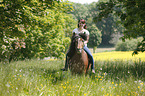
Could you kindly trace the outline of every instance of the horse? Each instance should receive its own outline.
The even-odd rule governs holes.
[[[79,34],[78,35],[74,33],[71,40],[71,43],[69,51],[71,53],[68,53],[72,55],[70,56],[69,57],[68,63],[69,67],[69,68],[73,76],[73,74],[82,74],[84,73],[87,74],[90,67],[88,56],[86,52],[85,52],[83,48],[84,46],[84,37],[86,40],[85,36],[86,38],[86,34],[85,33]]]

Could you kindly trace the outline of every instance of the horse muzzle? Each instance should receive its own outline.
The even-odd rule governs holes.
[[[81,48],[77,48],[77,53],[81,53],[83,49]]]

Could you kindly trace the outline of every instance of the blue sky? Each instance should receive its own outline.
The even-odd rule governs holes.
[[[69,1],[77,3],[85,4],[86,3],[90,4],[90,3],[94,2],[98,2],[98,0],[67,0]]]

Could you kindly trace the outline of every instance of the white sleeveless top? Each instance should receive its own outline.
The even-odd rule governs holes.
[[[81,32],[77,30],[79,29],[77,28],[76,28],[71,32],[76,34],[83,33],[85,32],[87,36],[89,35],[89,31],[85,29],[84,28]],[[87,46],[87,42],[84,42],[85,46]]]

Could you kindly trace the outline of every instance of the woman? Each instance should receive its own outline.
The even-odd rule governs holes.
[[[78,22],[78,28],[74,29],[72,32],[76,34],[83,33],[85,32],[87,36],[87,40],[84,41],[84,46],[85,44],[84,49],[87,54],[89,59],[90,59],[89,63],[93,64],[91,66],[92,73],[95,73],[94,64],[93,56],[92,55],[90,51],[87,46],[87,45],[89,38],[89,31],[85,29],[87,28],[87,27],[84,19],[80,19]],[[67,61],[68,63],[68,58],[67,57],[69,57],[69,50],[67,54],[66,55],[65,69],[64,67],[62,70],[65,71],[69,70],[68,69],[68,65]]]

